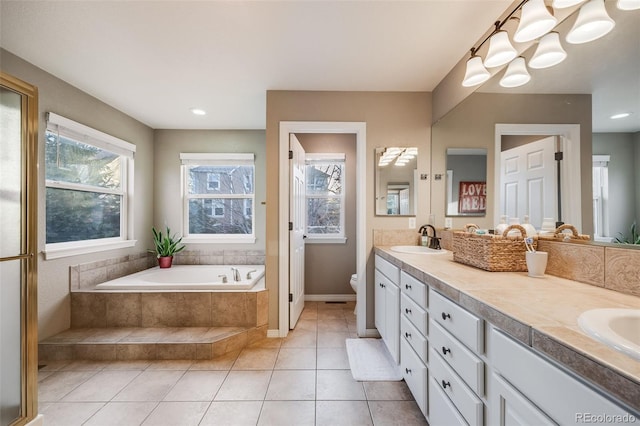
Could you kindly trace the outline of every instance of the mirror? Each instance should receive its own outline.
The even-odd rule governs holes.
[[[417,173],[417,157],[418,151],[417,147],[387,147],[375,149],[375,194],[376,216],[414,216],[417,197],[416,191]]]
[[[483,148],[470,149],[466,148],[446,148],[446,216],[486,216],[486,204],[487,150]]]
[[[598,40],[580,45],[570,45],[564,42],[564,36],[575,20],[570,17],[557,28],[568,57],[564,62],[549,69],[530,70],[531,82],[514,89],[504,89],[497,83],[505,72],[501,71],[432,126],[432,175],[444,173],[448,148],[461,146],[487,149],[487,215],[477,220],[480,227],[494,228],[500,215],[500,151],[499,127],[520,124],[519,128],[503,135],[542,135],[559,136],[564,158],[560,161],[561,173],[569,173],[573,178],[564,177],[560,186],[560,205],[576,210],[574,219],[568,219],[566,208],[561,208],[564,222],[573,224],[597,241],[610,241],[621,233],[627,235],[634,220],[640,224],[640,94],[640,26],[638,22],[638,12],[617,10],[615,2],[606,2],[607,10],[617,24],[612,32]],[[449,201],[445,182],[434,180],[432,184],[432,212],[437,218],[446,215]],[[539,124],[571,125],[578,126],[578,132],[565,131],[550,132],[537,128]],[[631,116],[613,121],[609,116],[624,111],[633,112]],[[453,217],[453,228],[461,228],[466,220]],[[535,45],[522,55],[528,60],[535,49]],[[607,172],[601,168],[608,158]],[[608,191],[602,188],[603,182],[608,184]],[[594,191],[594,182],[601,186]]]

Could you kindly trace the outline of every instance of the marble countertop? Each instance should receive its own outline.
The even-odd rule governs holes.
[[[490,272],[454,262],[451,252],[433,255],[407,254],[390,251],[390,247],[378,246],[376,253],[400,267],[474,313],[498,327],[516,339],[550,357],[590,382],[640,411],[640,362],[593,339],[581,330],[577,321],[580,314],[588,310],[602,308],[629,308],[640,309],[640,297],[633,296],[549,275],[539,278],[528,277],[527,272]]]

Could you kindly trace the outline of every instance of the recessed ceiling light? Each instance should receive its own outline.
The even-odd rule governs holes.
[[[204,109],[195,108],[191,108],[191,110],[190,110],[194,115],[198,115],[203,116],[201,115],[206,115],[206,111],[202,110]]]
[[[619,119],[628,117],[633,113],[629,112],[624,112],[626,113],[622,113],[616,114],[611,116],[610,119]]]

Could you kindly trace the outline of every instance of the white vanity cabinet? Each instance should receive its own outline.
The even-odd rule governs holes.
[[[401,271],[400,284],[401,296],[400,309],[401,368],[403,376],[419,407],[426,417],[428,413],[428,341],[427,337],[428,323],[427,303],[428,299],[428,287],[405,271]]]
[[[492,368],[488,397],[489,411],[488,423],[494,425],[509,425],[514,424],[525,425],[606,423],[633,424],[640,424],[640,416],[634,415],[585,384],[560,367],[493,327],[489,327],[488,355]]]
[[[399,286],[400,278],[400,269],[388,261],[377,255],[375,255],[375,324],[389,351],[396,364],[400,362],[400,290]]]
[[[484,384],[485,364],[481,357],[484,350],[484,321],[430,288],[429,293],[429,399],[429,421],[432,426],[449,426],[457,424],[479,426],[484,425],[484,414],[485,406],[483,401],[485,390]],[[434,388],[439,388],[436,393]]]

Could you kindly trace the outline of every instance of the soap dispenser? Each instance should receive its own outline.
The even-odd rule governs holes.
[[[428,245],[428,240],[427,227],[425,226],[420,229],[422,229],[421,240],[421,245],[425,247],[429,246]]]
[[[500,221],[498,225],[496,225],[494,232],[495,235],[502,235],[508,225],[507,224],[507,215],[502,215],[500,219]]]
[[[528,214],[524,216],[524,222],[523,220],[522,226],[526,231],[528,237],[532,237],[536,235],[536,231],[535,227],[531,224],[530,223]]]

